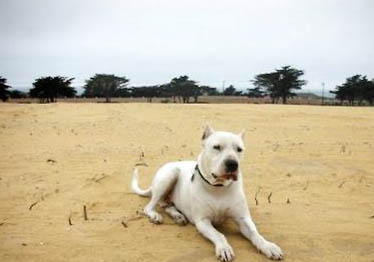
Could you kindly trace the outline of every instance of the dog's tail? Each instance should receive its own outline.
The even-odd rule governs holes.
[[[147,197],[151,196],[151,191],[152,187],[147,188],[149,189],[143,190],[141,189],[138,184],[138,172],[137,168],[135,168],[133,174],[133,176],[131,184],[131,188],[133,192],[141,196]]]

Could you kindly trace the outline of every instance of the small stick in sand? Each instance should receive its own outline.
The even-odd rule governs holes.
[[[131,221],[134,221],[139,220],[145,218],[145,215],[143,214],[138,214],[137,216],[129,218],[128,220],[127,218],[127,223],[126,224]]]
[[[37,202],[32,203],[29,208],[30,212],[32,209],[39,201],[35,201]]]
[[[345,153],[346,149],[346,147],[347,146],[343,145],[342,144],[340,152],[343,153]]]
[[[121,223],[126,229],[128,227],[126,223],[123,221],[121,221]]]
[[[308,186],[309,186],[309,182],[308,180],[304,188],[303,189],[304,191],[307,190]]]
[[[86,220],[88,220],[87,214],[86,205],[83,206],[84,220],[88,221]]]
[[[72,216],[71,213],[68,219],[69,225],[72,226],[73,224],[72,223],[71,216]]]
[[[255,199],[256,207],[259,203],[259,202],[257,198],[257,196],[261,190],[261,188],[259,185],[257,192],[256,190]]]
[[[271,191],[270,194],[268,196],[268,203],[270,204],[271,203],[271,199],[272,193]]]
[[[287,204],[290,204],[291,203],[289,198],[287,198]]]
[[[107,177],[105,173],[104,174],[103,172],[101,177],[94,180],[95,182],[99,182],[103,179]]]
[[[143,166],[148,167],[148,164],[143,162],[139,163],[136,163],[135,166]]]
[[[338,187],[338,188],[342,188],[342,187],[345,183],[347,181],[343,181]]]
[[[145,156],[144,151],[142,150],[139,156],[139,160],[142,160]]]

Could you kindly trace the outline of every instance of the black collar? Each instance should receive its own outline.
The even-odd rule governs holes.
[[[200,170],[198,166],[198,164],[196,164],[195,168],[195,172],[194,172],[191,178],[191,180],[192,182],[194,178],[194,174],[196,173],[197,170],[197,172],[203,180],[207,183],[212,186],[218,187],[222,187],[224,185],[222,184],[212,184],[202,175]]]

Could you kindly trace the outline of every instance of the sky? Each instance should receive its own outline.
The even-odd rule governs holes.
[[[75,78],[73,84],[79,91],[87,79],[98,73],[114,74],[129,77],[131,86],[163,84],[180,75],[187,75],[201,84],[213,86],[221,89],[231,84],[242,90],[253,87],[251,81],[255,75],[272,71],[286,65],[305,71],[304,79],[309,82],[302,90],[320,92],[325,82],[325,92],[343,83],[347,77],[357,74],[367,75],[369,79],[374,78],[374,0],[256,0],[221,1],[217,0],[160,0],[156,1],[148,0],[0,0],[0,75],[8,79],[8,84],[17,89],[24,90],[30,88],[37,77],[60,75]]]

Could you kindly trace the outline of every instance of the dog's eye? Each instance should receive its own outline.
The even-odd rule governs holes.
[[[215,148],[213,149],[220,151],[221,151],[221,146],[220,145],[216,145],[212,147]]]
[[[238,147],[237,149],[237,153],[238,151],[239,153],[243,151],[244,150],[240,147]]]

